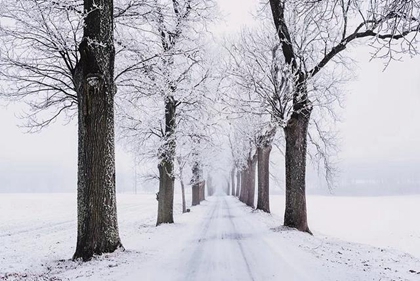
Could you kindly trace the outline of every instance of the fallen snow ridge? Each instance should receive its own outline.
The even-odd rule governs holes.
[[[87,263],[72,262],[68,259],[74,250],[76,234],[75,198],[73,194],[59,195],[28,195],[27,201],[20,195],[9,195],[9,206],[0,205],[0,243],[2,247],[0,254],[0,280],[265,280],[420,280],[420,260],[402,252],[346,242],[320,235],[312,236],[279,226],[281,220],[278,216],[255,211],[245,206],[234,197],[220,195],[209,198],[199,206],[192,208],[192,212],[180,215],[180,206],[176,204],[176,224],[155,227],[156,200],[153,195],[119,195],[119,215],[122,240],[127,250],[97,257]],[[15,214],[5,212],[8,208],[14,207]],[[57,212],[50,212],[54,207]],[[12,206],[14,197],[16,205]]]

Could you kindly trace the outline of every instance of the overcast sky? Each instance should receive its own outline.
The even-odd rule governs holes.
[[[347,165],[367,165],[372,171],[397,162],[403,167],[407,167],[415,173],[420,174],[420,99],[420,58],[411,59],[407,58],[403,63],[394,62],[383,72],[384,62],[376,60],[369,62],[370,56],[364,47],[352,51],[352,55],[359,61],[355,69],[357,79],[344,86],[347,92],[345,108],[340,110],[343,121],[339,126],[341,139],[341,152],[339,156],[343,167]],[[63,185],[66,191],[75,190],[77,158],[77,133],[75,121],[63,127],[64,122],[60,120],[40,133],[34,134],[24,134],[24,130],[16,126],[21,122],[14,116],[21,110],[19,105],[11,105],[7,107],[0,107],[0,191],[19,189],[26,185],[45,191],[45,185]],[[256,0],[225,0],[220,2],[221,10],[228,15],[226,23],[220,22],[220,30],[236,31],[241,24],[252,22],[252,17],[249,12]],[[128,176],[132,170],[131,157],[123,152],[118,145],[117,150],[117,178],[128,190],[132,184],[132,178]]]

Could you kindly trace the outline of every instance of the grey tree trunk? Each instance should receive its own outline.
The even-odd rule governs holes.
[[[258,157],[258,190],[257,209],[261,210],[265,212],[270,213],[269,187],[269,171],[270,155],[272,147],[271,144],[267,146],[263,146],[259,147],[257,151]]]
[[[256,176],[255,178],[256,172],[257,157],[256,153],[253,157],[248,160],[249,170],[248,168],[247,185],[248,192],[247,193],[246,204],[254,209],[255,205],[255,182]]]
[[[235,167],[233,167],[231,171],[231,191],[230,195],[235,196],[236,192],[235,191]]]
[[[192,206],[195,206],[200,204],[200,187],[199,183],[196,183],[192,185]]]
[[[160,162],[158,166],[159,172],[159,186],[158,207],[157,226],[163,223],[173,223],[173,212],[174,190],[174,183],[175,179],[174,174],[174,162],[176,141],[175,140],[174,134],[176,127],[176,102],[172,95],[165,97],[165,132],[164,143],[161,148],[160,155]]]
[[[179,165],[180,179],[181,188],[182,202],[182,212],[185,213],[187,212],[186,204],[185,193],[185,186],[183,178],[183,168],[182,161],[180,160],[178,160]]]
[[[182,209],[183,211],[181,212],[186,213],[187,211],[186,204],[185,193],[185,189],[184,182],[181,178],[181,184],[182,200]]]
[[[247,184],[248,182],[248,167],[244,167],[246,168],[241,171],[241,191],[240,196],[239,198],[241,202],[245,203],[247,202],[248,192]]]
[[[208,190],[210,190],[210,192],[209,192],[212,196],[215,192],[215,188],[212,182],[212,177],[209,175],[207,178],[207,182],[206,182]]]
[[[284,130],[286,139],[286,153],[285,157],[286,179],[286,205],[284,219],[284,226],[292,227],[305,232],[311,233],[308,226],[307,217],[305,186],[306,168],[307,140],[307,135],[311,109],[301,110],[301,113],[294,112]]]
[[[203,198],[201,182],[202,182],[202,171],[201,166],[199,162],[195,162],[192,169],[192,177],[191,181],[192,187],[192,206],[194,206],[199,205]]]
[[[241,180],[241,172],[238,170],[237,169],[236,176],[236,194],[235,192],[236,197],[239,197],[240,192]]]
[[[199,188],[200,194],[199,192],[200,198],[199,196],[200,202],[205,200],[205,181],[201,181],[199,184]]]
[[[116,92],[114,81],[114,62],[115,52],[113,40],[113,0],[84,0],[84,11],[93,11],[86,14],[83,38],[79,48],[81,58],[76,68],[75,79],[78,98],[78,170],[77,207],[78,220],[77,243],[73,259],[82,259],[86,261],[91,259],[93,255],[112,252],[122,246],[119,235],[117,216],[115,181],[114,123],[114,96]],[[102,7],[101,9],[94,9],[95,5]]]

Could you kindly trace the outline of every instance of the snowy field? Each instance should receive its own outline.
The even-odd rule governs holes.
[[[121,239],[127,251],[104,255],[84,264],[70,261],[76,242],[76,196],[72,194],[0,194],[0,280],[350,280],[420,280],[420,228],[416,217],[420,212],[420,196],[370,197],[342,197],[308,196],[309,221],[313,236],[281,228],[284,196],[272,196],[272,215],[253,211],[234,198],[225,196],[212,196],[201,205],[191,209],[191,213],[181,215],[180,198],[176,198],[175,215],[176,224],[155,227],[157,203],[154,194],[118,194],[118,208]]]

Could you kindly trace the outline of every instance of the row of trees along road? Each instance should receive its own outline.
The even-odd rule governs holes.
[[[237,42],[226,47],[231,59],[228,64],[232,85],[226,87],[232,93],[240,93],[232,97],[226,96],[227,104],[236,105],[238,99],[246,104],[239,112],[235,105],[233,113],[241,116],[251,114],[259,125],[254,124],[252,132],[243,124],[235,127],[247,137],[241,139],[249,149],[238,149],[238,140],[231,144],[234,167],[237,171],[237,185],[236,194],[244,202],[253,207],[253,193],[255,173],[255,155],[260,161],[258,175],[258,189],[259,199],[256,207],[269,212],[268,193],[269,158],[273,137],[278,127],[283,129],[285,144],[286,188],[286,207],[283,224],[310,233],[307,218],[305,189],[307,145],[309,140],[315,146],[317,155],[323,162],[328,176],[333,171],[328,158],[328,151],[332,149],[331,136],[321,125],[314,111],[325,111],[334,117],[334,103],[340,103],[340,93],[335,90],[342,76],[336,68],[343,67],[349,62],[346,51],[347,47],[359,44],[368,45],[373,49],[374,57],[385,59],[387,63],[394,59],[398,59],[402,53],[413,55],[417,53],[416,36],[419,29],[419,1],[291,1],[271,0],[263,8],[260,15],[263,21],[269,17],[272,25],[264,23],[262,29],[244,30]],[[310,124],[314,128],[312,136],[310,132]],[[313,134],[318,134],[318,142]],[[273,32],[277,38],[273,39]]]
[[[275,134],[282,128],[285,145],[286,179],[286,206],[284,224],[309,233],[306,210],[305,181],[307,141],[314,144],[328,172],[328,135],[317,118],[316,109],[322,109],[333,115],[332,105],[340,100],[335,87],[339,81],[337,68],[346,62],[346,48],[357,43],[372,46],[375,56],[391,61],[401,53],[416,54],[415,36],[419,30],[419,1],[409,0],[370,1],[348,0],[324,1],[272,0],[264,4],[260,15],[262,27],[241,33],[242,38],[226,46],[228,53],[226,75],[214,74],[214,63],[205,47],[210,41],[203,40],[216,3],[202,0],[102,0],[67,1],[31,0],[4,0],[0,9],[0,68],[1,96],[8,100],[23,101],[27,104],[26,125],[30,131],[40,130],[63,115],[69,120],[78,116],[78,237],[74,259],[89,260],[93,255],[113,251],[122,246],[119,236],[116,207],[114,133],[114,105],[116,109],[120,137],[140,159],[155,159],[158,167],[159,193],[157,224],[173,222],[173,198],[176,173],[175,165],[190,167],[194,196],[203,199],[202,185],[206,167],[210,170],[217,157],[220,138],[215,137],[226,129],[216,125],[220,119],[220,110],[231,104],[229,117],[233,131],[227,134],[231,145],[233,168],[229,172],[233,192],[249,205],[253,206],[256,166],[258,161],[258,208],[269,211],[269,156]],[[319,136],[320,143],[310,133],[311,127]],[[238,181],[234,188],[235,170]],[[182,170],[178,168],[181,181]]]

